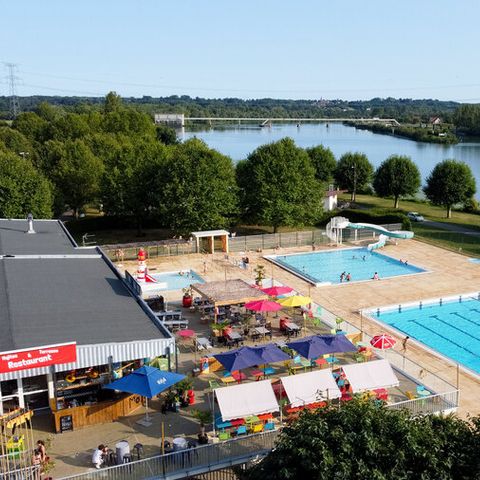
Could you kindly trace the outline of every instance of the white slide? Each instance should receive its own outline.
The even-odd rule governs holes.
[[[390,231],[378,225],[366,223],[349,223],[347,228],[358,229],[369,229],[374,231],[380,233],[378,241],[367,246],[368,250],[371,251],[384,247],[388,237],[395,238],[406,239],[410,239],[414,237],[414,233],[410,231]]]

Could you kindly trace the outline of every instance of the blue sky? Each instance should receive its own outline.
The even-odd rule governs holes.
[[[0,24],[0,61],[18,63],[18,94],[102,95],[112,89],[124,96],[165,96],[175,94],[217,98],[231,96],[246,98],[323,98],[366,99],[374,97],[433,98],[480,102],[479,0],[421,0],[315,0],[244,0],[240,1],[198,0],[168,1],[156,0],[85,0],[81,1],[51,0],[16,0],[3,3]],[[8,87],[2,75],[0,95],[8,95]]]

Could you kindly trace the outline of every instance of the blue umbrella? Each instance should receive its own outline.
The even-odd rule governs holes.
[[[143,366],[130,374],[104,386],[103,388],[117,390],[124,392],[141,395],[147,398],[152,398],[185,378],[185,375],[175,373],[166,371],[162,371],[156,368],[148,366]],[[142,424],[148,427],[151,423],[148,416],[148,402],[146,402],[146,417]]]
[[[255,347],[251,347],[262,357],[264,363],[272,363],[290,360],[292,358],[274,344],[271,343]]]
[[[299,354],[308,359],[314,359],[325,354],[345,352],[356,351],[356,347],[343,335],[318,335],[314,336],[306,337],[305,338],[287,343],[287,346],[298,352]]]
[[[227,352],[214,355],[215,358],[223,365],[225,369],[231,372],[247,368],[264,363],[265,362],[259,353],[253,347],[243,347]]]

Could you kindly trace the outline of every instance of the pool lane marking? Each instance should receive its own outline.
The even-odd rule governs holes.
[[[480,327],[480,323],[479,323],[467,318],[460,314],[456,312],[451,312],[450,315],[454,315],[464,320],[477,326],[478,327]],[[479,313],[480,313],[477,309],[473,309],[473,310],[478,312]]]
[[[438,317],[438,315],[433,315],[429,317],[437,320],[445,325],[454,329],[466,335],[470,338],[480,341],[477,337],[473,336],[472,335],[470,332],[465,331],[460,328],[453,325]]]
[[[448,342],[455,345],[459,348],[466,351],[471,354],[475,357],[479,358],[480,356],[476,353],[455,342],[452,340],[440,334],[434,330],[430,328],[423,325],[417,321],[416,320],[412,320],[412,322],[438,336],[442,338]],[[437,315],[430,318],[434,318],[438,319]]]

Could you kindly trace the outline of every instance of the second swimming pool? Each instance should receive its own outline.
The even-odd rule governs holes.
[[[298,254],[265,256],[271,260],[295,274],[315,284],[335,284],[340,283],[341,273],[350,274],[350,282],[372,279],[376,271],[380,279],[402,275],[424,272],[421,268],[405,263],[395,259],[381,254],[377,251],[371,252],[365,247],[321,251]]]
[[[152,273],[151,276],[161,284],[166,284],[165,288],[160,287],[156,290],[179,290],[188,286],[193,283],[204,283],[203,278],[198,275],[195,271],[191,270],[185,270],[181,272],[174,272]]]

